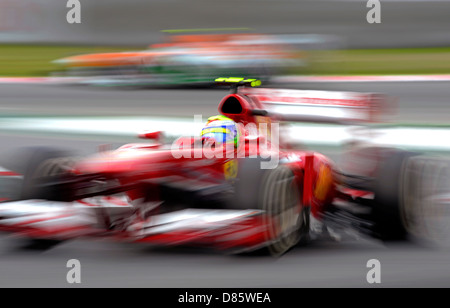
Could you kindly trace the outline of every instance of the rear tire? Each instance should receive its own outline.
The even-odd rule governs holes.
[[[449,247],[450,214],[448,198],[450,191],[450,162],[447,158],[428,156],[417,157],[409,162],[407,167],[405,179],[406,181],[403,199],[405,205],[402,214],[403,222],[408,233],[409,238],[415,242],[436,247]]]
[[[407,227],[405,224],[404,214],[408,207],[404,196],[408,194],[407,178],[407,165],[411,158],[417,154],[412,152],[402,151],[396,151],[384,159],[379,165],[377,170],[374,191],[375,196],[374,201],[373,216],[374,214],[376,236],[385,241],[400,240],[406,240],[408,233]]]

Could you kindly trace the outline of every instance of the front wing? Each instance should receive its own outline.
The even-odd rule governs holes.
[[[222,250],[241,251],[252,250],[267,245],[272,239],[266,235],[273,233],[268,231],[271,222],[264,212],[256,210],[224,210],[186,209],[160,214],[156,212],[150,215],[145,215],[143,208],[133,206],[120,198],[112,197],[100,197],[68,202],[57,202],[45,200],[34,200],[12,201],[0,203],[0,231],[8,232],[20,237],[35,239],[44,239],[67,240],[90,237],[98,237],[121,241],[174,246],[179,245],[211,247]]]

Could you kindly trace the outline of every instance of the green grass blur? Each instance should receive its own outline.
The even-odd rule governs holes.
[[[307,68],[291,70],[291,73],[296,74],[300,73],[318,75],[375,75],[398,74],[446,74],[450,73],[450,47],[444,47],[442,48],[415,48],[393,49],[335,50],[309,52],[310,63]]]
[[[55,71],[61,70],[60,66],[50,62],[57,59],[80,54],[124,51],[145,49],[145,47],[109,47],[71,46],[45,45],[11,45],[0,45],[0,76],[46,76]]]
[[[421,48],[387,49],[345,50],[330,50],[310,51],[306,54],[310,63],[305,67],[292,69],[287,73],[294,74],[319,75],[366,75],[405,74],[450,74],[450,46],[441,48]],[[146,46],[136,47],[107,47],[40,45],[0,45],[0,76],[46,76],[62,68],[51,62],[57,59],[78,54],[141,50]]]

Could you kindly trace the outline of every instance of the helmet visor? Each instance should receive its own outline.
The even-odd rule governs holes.
[[[201,133],[202,140],[203,139],[214,139],[216,145],[228,144],[232,144],[235,145],[237,132],[236,133],[236,129],[234,125],[221,125],[219,126],[208,126],[203,129]]]

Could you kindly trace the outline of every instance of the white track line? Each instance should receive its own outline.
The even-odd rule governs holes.
[[[50,84],[71,83],[75,83],[84,80],[84,78],[78,77],[0,77],[0,84]]]
[[[194,118],[170,118],[148,117],[126,117],[92,118],[19,118],[9,117],[0,119],[0,131],[9,132],[42,133],[46,134],[53,133],[62,134],[115,136],[132,137],[146,130],[151,131],[162,131],[170,140],[182,136],[199,136],[204,121],[194,121]],[[394,146],[415,149],[450,151],[450,128],[404,127],[381,128],[364,131],[352,126],[304,124],[294,123],[287,132],[283,131],[284,136],[297,143],[332,146],[340,146],[353,139],[356,135],[359,140],[389,146]]]

